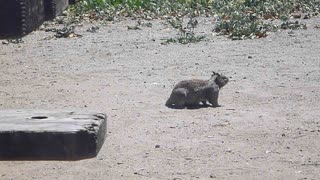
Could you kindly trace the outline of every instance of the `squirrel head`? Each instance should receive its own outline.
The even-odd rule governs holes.
[[[221,75],[220,74],[213,71],[213,73],[211,77],[212,81],[213,79],[214,81],[219,87],[220,88],[221,88],[227,84],[229,80],[229,78],[225,77],[227,76]]]

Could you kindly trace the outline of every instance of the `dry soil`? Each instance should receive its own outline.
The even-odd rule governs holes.
[[[75,109],[105,112],[108,116],[108,131],[105,143],[97,157],[92,159],[71,162],[61,161],[0,161],[0,179],[8,180],[43,179],[75,179],[79,180],[114,179],[320,179],[320,92],[320,29],[316,28],[320,23],[319,16],[305,21],[309,28],[300,30],[282,30],[278,32],[269,33],[268,37],[254,40],[233,41],[224,37],[212,35],[214,21],[208,18],[200,18],[196,33],[207,37],[206,41],[185,45],[177,44],[161,45],[162,39],[176,37],[177,31],[160,20],[151,20],[153,27],[141,27],[141,30],[128,30],[127,26],[136,25],[136,20],[126,20],[101,26],[95,34],[85,30],[96,24],[85,23],[82,27],[76,27],[76,32],[83,36],[78,38],[49,38],[54,32],[35,31],[23,38],[24,43],[0,44],[0,109]],[[168,108],[164,105],[175,83],[187,79],[208,79],[214,70],[230,77],[230,82],[222,89],[219,101],[222,107],[216,108],[185,109],[181,110]]]

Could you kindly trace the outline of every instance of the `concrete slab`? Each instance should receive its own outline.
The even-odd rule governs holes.
[[[107,116],[103,113],[63,111],[20,110],[0,110],[0,160],[77,160],[95,157],[98,153],[104,142],[106,133],[106,124]]]

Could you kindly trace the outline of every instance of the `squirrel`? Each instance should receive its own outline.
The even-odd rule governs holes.
[[[197,79],[187,80],[182,81],[175,85],[169,98],[166,102],[165,106],[172,108],[181,108],[199,106],[200,101],[203,105],[207,105],[207,101],[214,107],[221,107],[218,103],[219,90],[229,82],[229,78],[225,76],[214,72],[209,80],[201,80]]]

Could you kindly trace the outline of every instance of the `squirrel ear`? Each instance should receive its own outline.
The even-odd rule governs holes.
[[[213,71],[212,72],[213,72],[213,75],[217,74]]]

